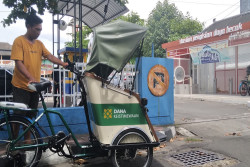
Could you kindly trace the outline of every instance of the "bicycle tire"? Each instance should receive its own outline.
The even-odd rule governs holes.
[[[248,87],[246,83],[242,83],[240,87],[240,92],[241,96],[246,96],[248,92]]]
[[[120,149],[112,150],[111,154],[112,162],[113,166],[116,167],[128,167],[126,166],[135,167],[150,167],[152,162],[153,156],[153,147],[150,147],[146,146],[143,148],[136,148]],[[138,143],[138,139],[141,140],[139,143],[150,143],[150,141],[147,135],[139,129],[132,128],[124,131],[120,134],[119,134],[115,140],[114,139],[113,145],[117,145],[129,143],[135,143],[130,140],[137,141],[136,143]]]
[[[22,149],[23,150],[10,151],[8,154],[7,151],[11,138],[8,134],[6,123],[6,121],[4,118],[0,120],[0,158],[5,157],[10,157],[15,160],[14,161],[14,167],[25,166],[33,167],[37,166],[38,163],[41,158],[42,153],[42,149],[38,147]],[[16,127],[19,126],[19,134],[27,127],[30,125],[30,122],[24,118],[12,116],[8,118],[11,129],[12,136],[14,136],[13,130],[14,124]],[[36,128],[33,127],[32,126],[28,132],[30,132],[30,137],[29,144],[39,144],[41,143],[40,136]],[[24,136],[16,144],[16,146],[22,146],[27,145],[28,140],[24,140]]]

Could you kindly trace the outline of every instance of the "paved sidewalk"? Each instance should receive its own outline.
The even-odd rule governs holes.
[[[224,95],[212,94],[175,94],[174,97],[183,98],[196,99],[202,101],[213,101],[227,103],[233,104],[237,104],[248,105],[246,104],[250,103],[250,96],[232,95],[227,95],[229,94]]]

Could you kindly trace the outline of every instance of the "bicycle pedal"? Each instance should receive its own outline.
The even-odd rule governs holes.
[[[4,155],[0,157],[0,163],[2,167],[11,167],[15,165],[14,157],[13,159],[12,157],[5,155]]]

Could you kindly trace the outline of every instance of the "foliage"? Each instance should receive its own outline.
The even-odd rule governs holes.
[[[144,51],[143,55],[146,56],[151,56],[151,54],[152,42],[154,45],[154,53],[155,57],[165,57],[165,50],[160,46],[164,43],[170,42],[196,34],[202,30],[202,25],[199,21],[195,20],[190,17],[189,12],[185,17],[182,12],[177,9],[174,4],[170,4],[167,0],[162,1],[164,2],[158,2],[155,9],[150,13],[147,24],[148,30],[145,40],[143,51]]]
[[[141,26],[145,26],[145,20],[140,18],[140,15],[139,17],[138,13],[132,11],[132,12],[125,16],[121,16],[116,19],[121,19],[121,20],[137,24]]]
[[[89,27],[85,26],[83,26],[82,33],[82,48],[88,48],[88,44],[89,40],[86,40],[86,39],[92,31]],[[73,34],[71,34],[72,38],[72,41],[70,42],[66,42],[65,45],[67,47],[74,47],[75,43],[74,40],[75,42],[75,35]],[[80,48],[80,34],[79,32],[81,31],[78,31],[76,35],[76,48]]]
[[[47,10],[51,11],[54,13],[58,13],[57,8],[57,1],[55,0],[3,0],[3,4],[9,8],[11,8],[10,14],[9,14],[7,18],[3,19],[3,21],[1,21],[4,27],[7,25],[9,26],[11,24],[16,23],[16,20],[19,19],[23,19],[29,14],[33,13],[37,13],[41,15],[43,15],[46,9]],[[119,3],[124,4],[128,3],[128,1],[126,0],[114,0]],[[35,7],[37,10],[37,11],[34,9]]]

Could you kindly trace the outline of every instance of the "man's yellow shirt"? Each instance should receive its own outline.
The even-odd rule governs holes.
[[[47,56],[51,54],[45,47],[41,41],[37,40],[32,44],[23,36],[18,36],[15,40],[12,47],[11,56],[11,60],[21,60],[28,71],[35,79],[35,80],[40,81],[41,74],[41,70],[42,56],[46,58]],[[27,87],[29,80],[17,69],[16,65],[14,71],[14,72],[12,80],[12,85],[18,88],[25,89],[23,90],[32,91]]]

